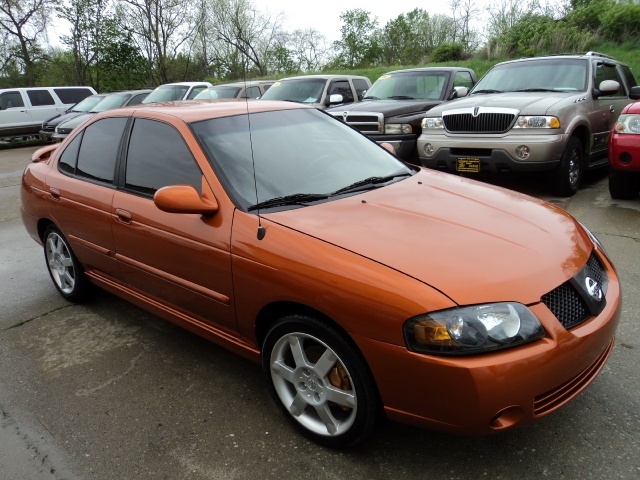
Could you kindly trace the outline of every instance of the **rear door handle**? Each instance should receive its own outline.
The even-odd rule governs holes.
[[[61,193],[59,189],[52,187],[50,187],[50,195],[53,200],[59,200],[61,196]]]

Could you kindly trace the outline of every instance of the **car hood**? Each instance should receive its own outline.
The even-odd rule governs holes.
[[[475,94],[449,102],[431,111],[429,115],[437,114],[459,108],[466,108],[478,106],[483,107],[507,108],[516,109],[522,114],[529,115],[538,115],[547,114],[549,110],[560,102],[565,103],[568,101],[572,102],[576,98],[575,95],[561,92],[507,92],[509,93],[487,94]]]
[[[631,103],[625,107],[621,113],[626,114],[640,114],[640,101],[636,101],[632,103]]]
[[[572,217],[558,207],[515,192],[440,172],[422,170],[418,174],[388,186],[339,200],[287,211],[262,215],[267,219],[352,252],[410,276],[440,291],[459,304],[472,304],[500,301],[518,301],[525,304],[537,303],[542,296],[574,276],[585,264],[592,248],[590,240]]]
[[[338,116],[344,112],[349,112],[354,111],[383,113],[385,117],[422,112],[429,110],[443,102],[440,100],[365,100],[340,107],[333,107],[326,111]]]
[[[68,112],[70,113],[63,114],[53,117],[45,122],[46,123],[50,125],[55,126],[62,123],[84,114],[83,112]]]
[[[65,128],[74,128],[81,124],[87,119],[96,114],[93,113],[82,113],[72,118],[67,121],[59,123],[59,126]]]

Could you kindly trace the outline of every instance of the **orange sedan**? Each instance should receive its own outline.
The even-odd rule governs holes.
[[[594,379],[610,355],[621,308],[621,289],[615,269],[595,237],[562,209],[520,194],[444,173],[407,166],[383,148],[323,112],[292,103],[253,101],[249,102],[159,104],[115,110],[96,115],[60,144],[40,149],[24,172],[22,184],[22,219],[29,234],[44,247],[46,264],[56,289],[70,301],[83,301],[94,284],[261,364],[274,401],[295,427],[313,440],[334,447],[354,446],[369,437],[384,417],[427,428],[463,434],[486,434],[526,424],[550,413],[574,398]]]

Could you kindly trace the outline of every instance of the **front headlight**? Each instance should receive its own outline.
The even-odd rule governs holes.
[[[412,126],[409,124],[386,124],[385,127],[385,134],[408,134],[412,133]]]
[[[442,117],[426,117],[421,122],[421,126],[423,130],[444,129],[444,123]]]
[[[640,134],[640,115],[634,114],[627,114],[623,115],[620,115],[616,124],[615,125],[614,130],[616,133],[627,134]]]
[[[425,314],[409,320],[404,324],[404,333],[407,346],[411,351],[422,353],[445,355],[461,355],[481,353],[511,347],[536,340],[545,336],[545,330],[535,316],[526,306],[519,303],[510,302],[461,307]]]
[[[561,126],[560,122],[558,118],[553,116],[519,116],[513,128],[536,128],[557,129]]]

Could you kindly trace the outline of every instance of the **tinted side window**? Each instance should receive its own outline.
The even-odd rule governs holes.
[[[361,79],[353,79],[353,84],[356,90],[357,95],[359,100],[362,100],[364,94],[369,87],[368,83],[365,80]]]
[[[193,88],[191,92],[189,94],[187,98],[188,99],[192,99],[199,93],[206,89],[208,87],[205,85],[201,85],[203,86],[198,86]]]
[[[128,118],[123,116],[115,118],[106,118],[95,122],[85,129],[79,153],[76,173],[80,176],[107,183],[113,183],[116,160],[121,140]]]
[[[260,96],[261,94],[259,87],[255,86],[253,86],[247,88],[242,96],[242,98],[256,98]]]
[[[624,65],[622,67],[621,65],[623,76],[625,77],[627,84],[628,87],[630,88],[634,86],[638,86],[635,78],[631,70],[628,66]]]
[[[125,187],[133,191],[149,195],[153,195],[157,189],[166,186],[184,184],[192,185],[201,194],[202,173],[180,133],[171,126],[161,122],[145,119],[136,119],[132,131],[127,156],[125,179]]]
[[[328,95],[337,94],[341,94],[343,97],[343,102],[353,102],[354,100],[353,94],[350,86],[348,81],[344,80],[345,81],[335,81],[331,86],[329,90]]]
[[[24,103],[21,94],[18,92],[5,92],[0,95],[0,106],[2,110],[9,108],[15,108],[24,107]]]
[[[128,105],[137,105],[141,103],[146,97],[149,93],[147,92],[139,94],[135,95],[134,95],[132,99],[126,104]]]
[[[469,72],[456,72],[454,79],[454,87],[458,86],[462,86],[466,87],[470,89],[473,87],[473,81],[471,76]]]
[[[54,91],[63,104],[74,104],[79,102],[88,96],[94,94],[89,89],[85,88],[54,88]]]
[[[71,174],[74,174],[76,169],[78,154],[81,143],[82,137],[82,133],[74,138],[67,146],[63,152],[58,163],[58,167],[60,171]]]
[[[27,90],[26,92],[31,102],[32,106],[36,106],[55,105],[55,101],[51,94],[48,90]]]

